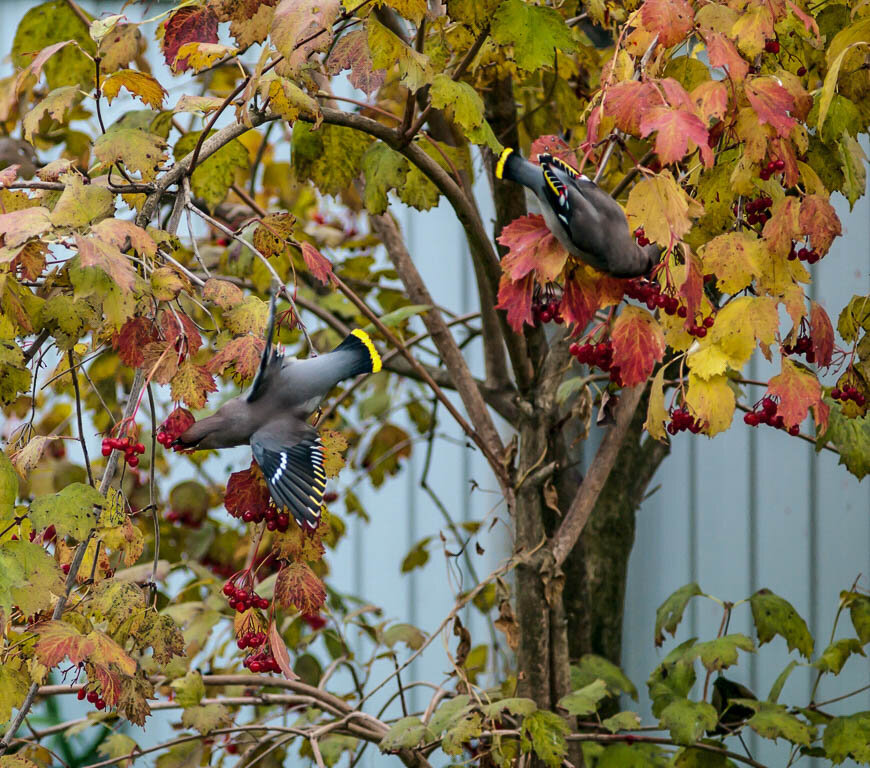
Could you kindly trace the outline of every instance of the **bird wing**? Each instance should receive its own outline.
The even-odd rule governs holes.
[[[313,427],[300,421],[289,422],[286,417],[281,422],[268,424],[256,432],[250,440],[254,457],[264,474],[271,495],[279,508],[286,507],[301,527],[314,530],[320,522],[321,506],[326,486],[326,478],[323,462],[323,451],[319,435]]]
[[[274,362],[280,358],[273,344],[276,319],[276,292],[272,292],[269,314],[265,337],[265,344],[259,367],[250,390],[246,398],[248,402],[253,402],[261,396],[266,388],[266,381]]]

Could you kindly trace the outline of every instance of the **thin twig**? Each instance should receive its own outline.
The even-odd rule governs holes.
[[[89,483],[91,487],[95,486],[85,438],[83,429],[81,397],[77,373],[74,364],[73,352],[71,348],[68,352],[68,359],[75,396],[76,406],[76,412],[79,440],[82,450]]]

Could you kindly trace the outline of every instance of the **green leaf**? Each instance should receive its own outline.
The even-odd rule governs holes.
[[[303,179],[310,178],[324,194],[338,195],[349,187],[360,172],[362,158],[371,143],[371,138],[348,127],[324,124],[316,132],[306,123],[298,122],[293,127],[292,142],[293,166],[298,178]]]
[[[520,0],[506,0],[500,7],[493,18],[491,30],[493,39],[502,46],[512,46],[514,60],[520,68],[530,72],[553,66],[557,49],[567,53],[572,52],[576,46],[569,27],[565,23],[564,19],[553,9],[528,4]]]
[[[723,754],[719,754],[694,747],[685,747],[678,752],[673,763],[674,768],[734,768],[734,764]],[[721,747],[721,743],[711,740],[700,740],[717,747]]]
[[[567,742],[565,738],[570,732],[570,728],[563,718],[552,712],[544,710],[538,710],[525,717],[522,724],[522,742],[524,749],[532,748],[537,756],[547,765],[551,768],[558,768],[567,753]]]
[[[10,614],[13,605],[18,605],[26,617],[52,606],[52,594],[59,596],[64,593],[64,583],[61,577],[61,572],[54,558],[35,542],[17,540],[4,542],[0,552],[0,606],[6,615]]]
[[[416,627],[407,623],[399,623],[391,626],[384,632],[383,641],[388,647],[393,648],[397,643],[402,642],[406,644],[411,650],[417,650],[422,646],[426,639],[426,635]]]
[[[421,314],[428,311],[432,308],[431,305],[407,305],[381,316],[380,321],[388,327],[395,327],[401,324],[410,318]],[[370,334],[375,332],[375,326],[370,323],[362,329]]]
[[[11,521],[14,517],[14,505],[18,494],[19,486],[19,480],[18,475],[11,461],[5,452],[0,451],[0,522]]]
[[[71,483],[58,493],[37,498],[31,504],[29,516],[34,528],[41,530],[53,524],[59,536],[71,536],[80,541],[85,540],[96,525],[97,517],[94,508],[103,508],[106,504],[106,498],[92,487],[83,483]]]
[[[98,754],[104,757],[118,760],[121,764],[121,758],[125,758],[137,749],[138,745],[132,738],[125,734],[121,733],[112,733],[105,738],[99,745],[98,750]],[[67,730],[66,735],[70,735]]]
[[[366,21],[368,45],[371,52],[373,69],[390,69],[394,66],[398,65],[400,80],[411,92],[415,92],[428,83],[431,79],[431,68],[428,57],[404,44],[394,33],[376,19],[373,13]]]
[[[94,155],[104,166],[120,161],[128,170],[140,173],[144,181],[155,180],[161,165],[167,160],[165,140],[156,134],[133,128],[117,128],[113,127],[95,140],[93,148]]]
[[[327,734],[319,743],[322,757],[326,766],[330,767],[336,765],[344,752],[354,753],[359,742],[359,740],[353,737],[339,734]]]
[[[599,702],[609,695],[605,681],[599,679],[561,698],[557,705],[567,710],[569,714],[579,716],[589,715],[597,711]]]
[[[838,320],[837,329],[841,337],[848,342],[856,341],[861,330],[870,331],[870,296],[855,295],[841,311]]]
[[[31,381],[31,374],[25,363],[23,353],[17,345],[11,342],[0,342],[0,403],[9,404],[18,398],[19,394],[29,390]]]
[[[206,159],[199,161],[191,177],[191,187],[194,195],[204,200],[212,210],[225,199],[228,192],[233,183],[236,169],[248,169],[249,160],[247,148],[235,138]],[[174,148],[174,156],[178,160],[194,150],[202,131],[188,133],[180,138]],[[213,135],[213,130],[209,135]]]
[[[692,597],[704,594],[697,583],[691,583],[680,588],[666,599],[659,607],[656,614],[655,633],[655,646],[661,646],[664,641],[665,630],[674,636],[681,621],[688,602]]]
[[[191,671],[182,678],[172,681],[171,686],[175,693],[175,701],[181,706],[185,708],[197,706],[205,694],[205,686],[201,674],[196,671]]]
[[[841,598],[849,608],[851,621],[862,646],[870,642],[870,597],[859,593],[851,592],[842,592]]]
[[[4,663],[0,668],[0,722],[6,722],[10,719],[12,710],[20,707],[24,700],[28,691],[30,683],[30,678],[24,670],[17,669],[8,663]]]
[[[862,645],[857,638],[843,638],[832,643],[824,650],[822,655],[811,665],[823,672],[828,672],[838,675],[848,659],[853,654],[866,655],[862,649]]]
[[[407,573],[417,568],[424,566],[429,560],[429,554],[427,547],[431,537],[426,537],[416,543],[412,549],[407,553],[401,564],[401,573]]]
[[[514,715],[521,716],[528,716],[537,710],[537,706],[533,700],[525,698],[513,697],[509,697],[483,706],[482,709],[485,717],[491,719],[497,719],[503,711],[507,711]]]
[[[870,762],[870,711],[865,711],[846,716],[833,718],[825,729],[823,737],[823,744],[827,757],[836,765],[851,757],[855,761],[865,763]]]
[[[470,696],[462,694],[451,699],[446,700],[436,709],[429,722],[429,728],[436,739],[440,736],[446,728],[447,728],[465,712],[470,702]]]
[[[850,203],[850,209],[854,207],[855,202],[864,194],[866,187],[866,167],[867,157],[857,139],[845,132],[837,145],[840,159],[840,163],[844,177],[844,183],[841,190]]]
[[[751,639],[741,634],[730,634],[710,641],[697,643],[692,650],[691,658],[699,658],[706,669],[711,672],[723,669],[737,663],[738,659],[738,649],[748,652],[755,652],[755,646]]]
[[[678,699],[671,702],[662,712],[660,718],[661,725],[669,730],[673,739],[679,744],[693,744],[703,735],[704,731],[714,729],[718,721],[716,710],[708,702],[697,702],[686,699]]]
[[[847,470],[860,480],[870,473],[870,412],[860,417],[849,418],[844,416],[840,404],[825,396],[824,401],[830,408],[827,430],[816,437],[816,452],[820,451],[824,446],[830,443],[836,448],[840,456],[838,464],[845,466]]]
[[[624,730],[628,731],[637,729],[640,725],[641,719],[638,714],[630,711],[623,711],[602,721],[602,725],[609,731],[613,733]]]
[[[70,174],[65,179],[65,187],[51,214],[51,222],[56,227],[83,228],[102,219],[109,217],[114,213],[114,196],[109,190],[101,186],[94,184],[85,185],[81,177],[77,174]]]
[[[767,702],[776,703],[788,678],[793,670],[798,664],[797,660],[792,660],[779,675],[773,685],[767,698]]]
[[[654,716],[659,717],[664,708],[675,699],[683,699],[687,697],[689,692],[694,684],[696,677],[693,662],[685,660],[687,656],[691,658],[690,652],[695,643],[695,638],[691,638],[671,651],[660,664],[651,674],[647,682],[649,695],[653,705],[652,709]]]
[[[198,768],[202,762],[204,747],[200,739],[187,742],[184,742],[173,746],[159,756],[155,762],[155,768]]]
[[[406,158],[383,143],[379,141],[372,144],[366,151],[361,160],[361,166],[365,181],[363,200],[368,212],[374,214],[382,214],[388,209],[388,192],[404,185],[409,169],[409,163]]]
[[[775,740],[779,738],[784,738],[794,744],[809,746],[812,738],[811,728],[806,724],[793,715],[789,714],[784,706],[767,702],[761,702],[745,700],[738,700],[742,705],[749,706],[758,710],[747,722],[747,725],[764,738]]]
[[[212,703],[201,706],[194,706],[186,708],[182,714],[182,725],[187,728],[191,728],[202,734],[207,734],[216,729],[228,727],[233,721],[232,715],[227,707],[219,703]]]
[[[457,756],[462,755],[469,741],[480,736],[483,729],[483,723],[481,715],[477,711],[464,716],[448,729],[444,736],[441,746],[443,751],[448,755]]]
[[[416,747],[423,741],[429,741],[435,738],[427,726],[417,717],[404,717],[397,721],[384,736],[379,745],[382,752],[404,748]]]
[[[772,640],[777,634],[784,638],[790,651],[796,649],[805,657],[809,659],[813,651],[814,642],[805,622],[789,602],[766,589],[762,589],[755,593],[750,599],[753,618],[758,636],[759,646]]]

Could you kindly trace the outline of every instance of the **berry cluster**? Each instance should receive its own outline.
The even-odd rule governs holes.
[[[202,526],[203,518],[199,517],[188,510],[181,512],[175,510],[171,510],[166,513],[165,518],[169,523],[181,523],[181,525],[194,529],[198,529]]]
[[[811,249],[804,246],[797,250],[793,242],[788,257],[789,260],[799,260],[811,264],[818,262],[823,257],[815,249]]]
[[[288,513],[280,512],[274,505],[270,504],[264,509],[248,509],[238,517],[246,523],[259,523],[265,520],[267,530],[272,531],[284,532],[289,528],[290,520]]]
[[[766,396],[755,405],[753,410],[744,415],[744,421],[747,425],[755,427],[760,424],[764,424],[779,429],[785,429],[783,416],[777,413],[778,405],[776,401],[770,396]],[[795,436],[799,434],[799,425],[793,425],[787,430],[790,435]]]
[[[708,329],[714,325],[715,319],[713,316],[708,316],[702,320],[700,324],[696,324],[687,329],[687,333],[698,338],[704,338],[707,334]]]
[[[638,227],[633,233],[638,245],[642,247],[650,244],[651,241],[645,236],[645,231],[643,227]]]
[[[763,180],[769,180],[774,173],[778,173],[783,171],[785,167],[785,163],[783,159],[769,160],[760,172],[760,178]]]
[[[81,688],[76,695],[79,701],[87,699],[88,702],[94,705],[97,710],[103,710],[106,706],[105,700],[95,691],[86,691],[85,688]]]
[[[852,400],[857,406],[862,407],[866,404],[866,397],[857,389],[851,385],[845,385],[841,387],[835,387],[831,393],[831,397],[835,400],[844,403]]]
[[[235,586],[231,580],[225,583],[222,591],[229,599],[229,606],[237,612],[242,613],[251,608],[268,609],[270,603],[268,599],[259,596],[254,593],[252,588],[248,589]]]
[[[173,442],[191,426],[196,422],[195,418],[191,412],[181,407],[176,407],[159,427],[156,436],[157,441],[165,448],[172,448],[177,451],[181,451],[186,450],[181,446],[172,446]]]
[[[169,432],[161,430],[157,432],[156,438],[157,442],[161,444],[165,448],[170,448],[172,443],[175,438],[170,435]]]
[[[534,298],[532,306],[532,310],[534,325],[545,324],[551,322],[562,325],[564,321],[561,312],[561,302],[558,298],[545,296]]]
[[[646,304],[648,309],[653,310],[657,308],[661,309],[668,315],[677,315],[683,319],[687,316],[687,308],[681,305],[679,299],[675,296],[662,293],[661,287],[658,283],[642,278],[636,278],[625,282],[624,292],[628,297]]]
[[[253,673],[268,672],[281,672],[280,667],[269,649],[264,649],[260,651],[249,655],[244,660],[243,664],[247,669]]]
[[[140,442],[134,442],[130,436],[121,438],[104,438],[102,442],[102,455],[107,458],[113,450],[119,450],[124,452],[125,456],[125,460],[128,465],[135,468],[139,463],[139,455],[144,454],[145,450],[145,446]]]
[[[260,632],[246,631],[237,640],[237,645],[239,649],[252,648],[257,648],[263,645],[266,641],[266,637],[265,633]]]
[[[610,380],[619,386],[621,385],[619,366],[613,366],[613,347],[610,338],[596,344],[588,343],[584,344],[572,343],[569,349],[570,354],[575,357],[578,362],[599,368],[603,371],[610,373]]]
[[[703,424],[695,419],[686,408],[677,408],[670,412],[671,419],[666,428],[669,434],[674,435],[687,430],[694,434],[698,434],[703,427]]]
[[[746,202],[745,209],[747,216],[747,221],[749,225],[763,224],[773,216],[770,210],[773,200],[768,196],[762,196]]]
[[[797,354],[804,354],[808,363],[815,363],[816,358],[811,337],[805,333],[803,328],[793,345],[784,344],[782,348],[784,353],[788,355]]]

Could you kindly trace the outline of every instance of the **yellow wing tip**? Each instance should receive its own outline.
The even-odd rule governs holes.
[[[382,368],[382,361],[380,356],[369,335],[363,329],[354,329],[351,333],[362,341],[369,353],[372,365],[372,373],[378,373]]]
[[[497,162],[495,172],[496,178],[500,180],[503,178],[504,167],[507,159],[514,150],[507,146],[501,153]]]

